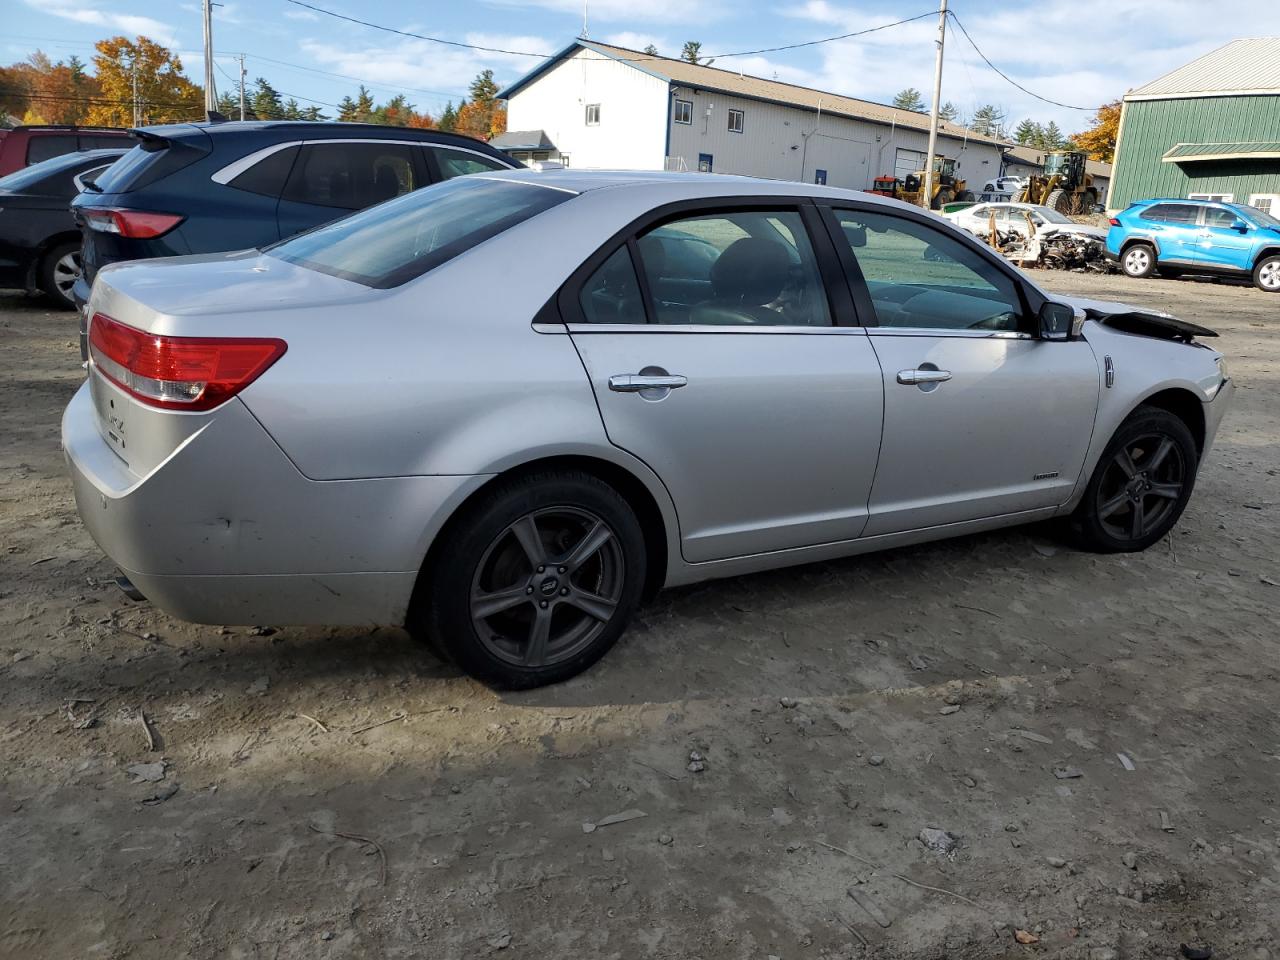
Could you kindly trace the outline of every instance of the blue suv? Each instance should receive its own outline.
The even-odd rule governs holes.
[[[1223,202],[1198,200],[1153,199],[1135,202],[1111,219],[1106,244],[1107,255],[1119,262],[1126,276],[1145,278],[1158,270],[1162,276],[1174,277],[1184,273],[1209,273],[1251,277],[1255,285],[1266,292],[1280,293],[1280,219],[1252,206]]]

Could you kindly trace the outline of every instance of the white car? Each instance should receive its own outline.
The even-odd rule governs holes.
[[[1050,207],[1025,203],[1008,202],[1004,203],[980,203],[944,216],[957,226],[981,238],[986,238],[990,232],[991,214],[995,214],[995,227],[1002,232],[1015,232],[1027,237],[1030,232],[1028,217],[1034,226],[1036,235],[1041,238],[1054,233],[1066,233],[1093,238],[1105,243],[1107,234],[1105,230],[1076,222]]]
[[[1027,185],[1024,178],[1009,176],[1003,176],[986,181],[981,192],[988,193],[1000,193],[1017,194]]]

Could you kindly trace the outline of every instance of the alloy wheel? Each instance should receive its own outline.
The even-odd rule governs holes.
[[[1151,433],[1134,439],[1114,454],[1108,464],[1097,493],[1097,517],[1110,536],[1122,541],[1138,541],[1147,536],[1175,512],[1187,481],[1187,466],[1181,449],[1173,439],[1161,433]]]
[[[58,292],[66,301],[71,302],[72,298],[72,289],[82,270],[81,256],[77,249],[64,255],[55,262],[52,273],[53,285]]]
[[[1128,252],[1125,256],[1125,263],[1126,271],[1134,275],[1142,273],[1148,269],[1150,265],[1150,256],[1144,248],[1140,247],[1135,247]]]
[[[1280,260],[1275,260],[1262,266],[1258,274],[1259,285],[1265,289],[1271,291],[1280,290]]]
[[[470,599],[471,620],[477,637],[489,652],[505,662],[524,667],[543,667],[566,661],[583,651],[605,630],[623,596],[626,570],[621,543],[609,524],[589,510],[568,506],[542,509],[525,514],[501,532],[484,551],[473,578]]]

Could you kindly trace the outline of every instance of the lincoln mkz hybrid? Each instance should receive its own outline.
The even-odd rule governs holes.
[[[1180,517],[1234,390],[1220,355],[1200,342],[1213,332],[1160,313],[1048,294],[995,253],[933,214],[884,198],[834,188],[709,175],[561,171],[481,173],[426,187],[264,249],[114,265],[98,272],[90,300],[88,377],[64,413],[63,440],[82,521],[134,588],[173,616],[208,624],[402,624],[471,674],[498,686],[527,687],[568,678],[595,662],[619,638],[637,605],[660,588],[1055,518],[1088,550],[1137,551],[1161,539]]]

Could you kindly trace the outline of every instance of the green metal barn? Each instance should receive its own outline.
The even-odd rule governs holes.
[[[1114,212],[1134,201],[1156,197],[1217,199],[1251,204],[1280,215],[1280,37],[1238,39],[1154,81],[1131,91],[1124,97],[1113,177],[1106,207]]]

